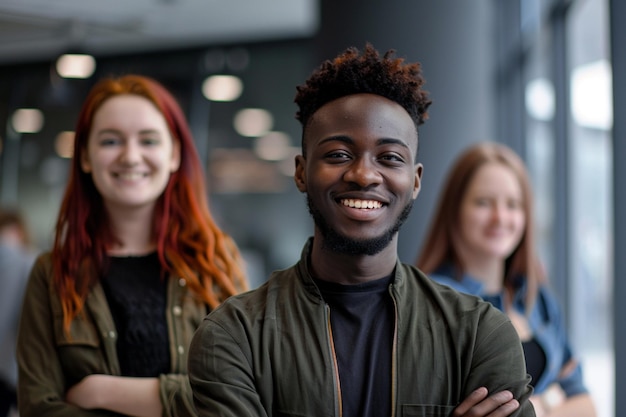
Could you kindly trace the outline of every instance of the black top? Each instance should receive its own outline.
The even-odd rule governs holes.
[[[315,280],[325,301],[330,307],[330,318],[332,334],[340,378],[343,415],[347,417],[377,417],[389,415],[391,411],[391,371],[393,332],[395,318],[393,302],[388,290],[392,277],[387,277],[371,282],[354,285],[344,285],[319,280]]]
[[[534,338],[522,343],[528,374],[532,377],[531,384],[534,387],[537,381],[544,372],[546,364],[546,356],[544,351]]]
[[[153,377],[170,372],[170,359],[168,329],[166,319],[166,279],[162,275],[161,267],[156,252],[145,256],[111,257],[109,268],[102,283],[118,334],[117,350],[122,376]]]

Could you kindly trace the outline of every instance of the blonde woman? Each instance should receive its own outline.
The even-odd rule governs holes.
[[[596,415],[591,398],[583,382],[581,365],[571,349],[558,303],[550,292],[542,269],[536,255],[533,239],[532,193],[527,172],[522,160],[510,149],[502,144],[486,142],[476,144],[463,152],[453,165],[443,189],[435,217],[423,245],[423,250],[417,261],[417,266],[434,280],[452,287],[458,291],[480,296],[508,314],[522,341],[527,365],[534,389],[533,402],[538,417],[592,417]]]

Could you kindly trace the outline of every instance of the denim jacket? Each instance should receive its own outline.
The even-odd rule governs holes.
[[[526,315],[529,325],[536,340],[543,350],[546,356],[546,367],[538,380],[534,382],[534,392],[539,395],[553,383],[558,383],[568,397],[588,392],[583,382],[581,363],[577,363],[576,367],[565,375],[559,375],[566,364],[571,360],[576,360],[567,337],[565,325],[558,302],[546,286],[540,286],[535,304],[530,312],[526,312],[526,307],[524,298],[526,289],[526,281],[521,279],[522,283],[515,293],[512,307],[519,313]],[[443,266],[428,276],[435,281],[447,285],[460,292],[478,296],[488,301],[500,310],[504,308],[503,294],[493,295],[484,295],[482,283],[468,275],[464,275],[460,281],[453,278],[452,268],[448,266]]]

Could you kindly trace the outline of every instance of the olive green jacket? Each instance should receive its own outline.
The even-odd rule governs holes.
[[[283,416],[341,417],[341,390],[332,342],[328,307],[324,302],[308,271],[309,244],[304,248],[300,262],[287,270],[275,272],[267,283],[255,290],[228,299],[204,320],[192,341],[189,354],[189,376],[198,413],[202,417]],[[518,335],[507,317],[489,304],[476,297],[464,295],[432,281],[415,268],[397,261],[395,279],[388,289],[395,303],[395,318],[391,375],[392,409],[389,416],[450,416],[455,406],[478,387],[486,386],[491,393],[509,388],[522,405],[512,416],[536,416],[528,398],[532,392]]]
[[[59,297],[52,283],[52,266],[50,254],[46,253],[38,258],[30,276],[23,304],[17,344],[18,378],[18,401],[20,417],[52,417],[111,416],[117,414],[101,410],[85,410],[64,402],[65,391],[89,374],[121,375],[116,349],[116,328],[102,287],[98,283],[87,297],[84,312],[72,321],[69,338],[63,330],[63,314]],[[207,312],[206,306],[193,297],[184,280],[169,277],[167,291],[167,323],[170,343],[171,373],[159,376],[163,416],[196,416],[192,401],[192,396],[187,376],[187,351],[193,333]]]

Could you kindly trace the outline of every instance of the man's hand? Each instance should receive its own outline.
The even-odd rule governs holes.
[[[519,402],[515,399],[510,391],[502,391],[488,396],[488,390],[484,387],[480,387],[473,392],[456,407],[452,415],[454,417],[506,417],[519,408]]]

